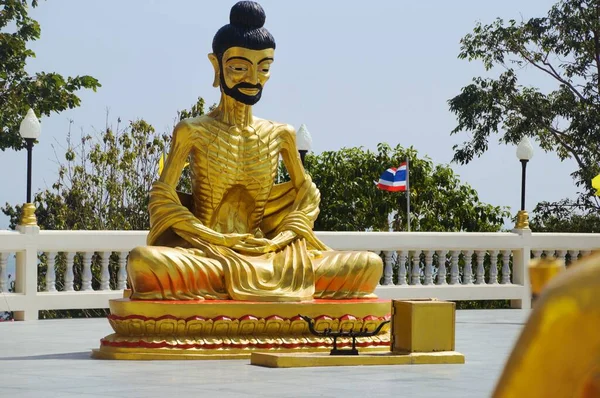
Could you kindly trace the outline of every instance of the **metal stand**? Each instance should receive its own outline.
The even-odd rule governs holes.
[[[312,318],[298,314],[300,317],[307,322],[310,332],[314,335],[320,337],[329,337],[333,339],[333,347],[329,355],[359,355],[358,351],[356,348],[356,338],[361,337],[369,337],[377,335],[386,324],[390,322],[390,320],[382,322],[374,331],[368,331],[365,327],[357,331],[352,330],[346,331],[342,330],[335,332],[328,328],[321,332],[314,330],[314,322]],[[348,337],[352,339],[352,348],[339,349],[337,346],[337,337]]]

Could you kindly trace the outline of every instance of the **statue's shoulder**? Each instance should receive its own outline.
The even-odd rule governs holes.
[[[288,136],[295,136],[295,131],[294,127],[288,124],[284,123],[280,123],[275,121],[254,117],[254,122],[256,130],[261,130],[270,135],[281,136],[283,137]]]
[[[207,115],[203,115],[195,117],[184,119],[179,122],[175,127],[173,134],[174,138],[189,138],[189,137],[201,135],[207,131],[208,126],[214,123],[214,119]]]

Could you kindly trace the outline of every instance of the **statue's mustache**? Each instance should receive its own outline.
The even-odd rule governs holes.
[[[235,89],[242,89],[246,88],[251,89],[255,89],[262,90],[262,86],[260,83],[255,85],[246,82],[242,82],[237,84],[232,88]]]

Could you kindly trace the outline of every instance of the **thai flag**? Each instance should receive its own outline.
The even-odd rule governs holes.
[[[400,164],[399,168],[390,168],[382,173],[378,182],[376,182],[378,188],[382,190],[395,192],[400,191],[406,191],[407,173],[407,163],[405,162]]]

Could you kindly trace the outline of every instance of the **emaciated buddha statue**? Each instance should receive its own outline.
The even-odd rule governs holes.
[[[147,240],[149,246],[136,248],[130,254],[127,267],[132,299],[155,300],[178,300],[227,299],[251,301],[306,301],[314,298],[329,299],[371,298],[382,272],[382,261],[378,255],[370,252],[333,251],[319,241],[312,230],[319,211],[320,193],[303,167],[295,142],[295,131],[291,126],[258,118],[252,115],[252,108],[260,99],[274,59],[275,40],[264,27],[265,13],[258,3],[242,0],[231,8],[230,22],[217,32],[212,43],[213,52],[208,55],[214,69],[214,86],[221,89],[220,104],[209,114],[181,121],[174,129],[170,150],[160,177],[151,190],[149,207],[151,228]],[[185,164],[188,160],[192,179],[192,195],[178,193],[175,189]],[[292,181],[275,185],[280,155]]]

